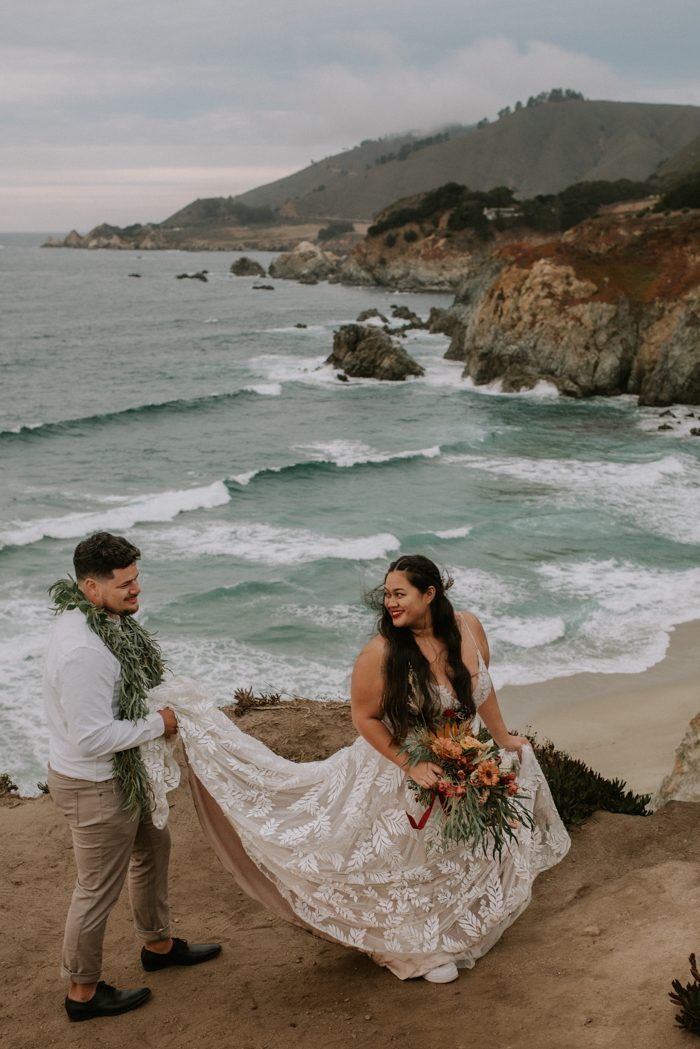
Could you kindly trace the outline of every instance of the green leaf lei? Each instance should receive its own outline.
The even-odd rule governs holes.
[[[154,638],[130,615],[120,617],[117,623],[106,610],[95,605],[87,599],[75,581],[69,578],[59,580],[48,589],[54,603],[52,611],[57,615],[76,608],[85,615],[89,628],[99,637],[120,663],[121,673],[118,719],[136,722],[148,714],[147,692],[163,681],[165,666],[160,648]],[[137,746],[114,754],[113,761],[114,776],[122,790],[125,809],[133,819],[139,819],[149,814],[153,808],[152,789]]]

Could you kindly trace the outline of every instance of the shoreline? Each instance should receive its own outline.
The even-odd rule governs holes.
[[[659,663],[642,672],[610,674],[587,672],[534,684],[504,686],[499,693],[499,701],[508,725],[536,733],[540,739],[551,738],[557,748],[566,751],[606,777],[625,780],[628,788],[638,793],[654,793],[673,768],[675,753],[692,719],[700,710],[700,678],[696,653],[700,648],[700,619],[678,625],[673,629],[665,656]]]

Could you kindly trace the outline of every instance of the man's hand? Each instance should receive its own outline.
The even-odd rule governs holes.
[[[170,708],[166,707],[158,711],[162,718],[164,723],[164,733],[165,738],[169,738],[177,733],[177,720],[173,711]]]

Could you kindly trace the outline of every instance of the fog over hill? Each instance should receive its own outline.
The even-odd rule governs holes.
[[[481,126],[455,127],[428,135],[408,134],[365,142],[354,148],[313,163],[295,174],[228,199],[248,207],[278,209],[285,217],[367,219],[395,200],[454,181],[478,190],[506,184],[521,198],[556,192],[578,181],[628,178],[639,182],[655,174],[673,156],[681,166],[683,154],[700,135],[700,106],[592,101],[581,99],[524,107]],[[197,201],[167,219],[163,226],[187,225],[201,219],[206,201]]]

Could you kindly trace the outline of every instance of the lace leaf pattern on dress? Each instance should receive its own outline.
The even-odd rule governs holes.
[[[520,779],[535,821],[534,832],[521,827],[500,860],[482,856],[463,845],[435,850],[430,844],[431,819],[423,833],[412,830],[404,812],[418,813],[402,772],[361,738],[322,761],[295,764],[281,757],[234,725],[192,681],[176,680],[158,687],[158,705],[170,705],[178,717],[179,730],[193,771],[224,812],[251,859],[306,924],[341,943],[380,955],[416,959],[416,975],[449,956],[462,966],[471,966],[496,940],[527,904],[536,874],[564,858],[570,841],[555,809],[544,777],[530,747],[524,749]],[[474,690],[483,703],[491,688],[487,669]],[[441,702],[453,701],[445,688]]]

